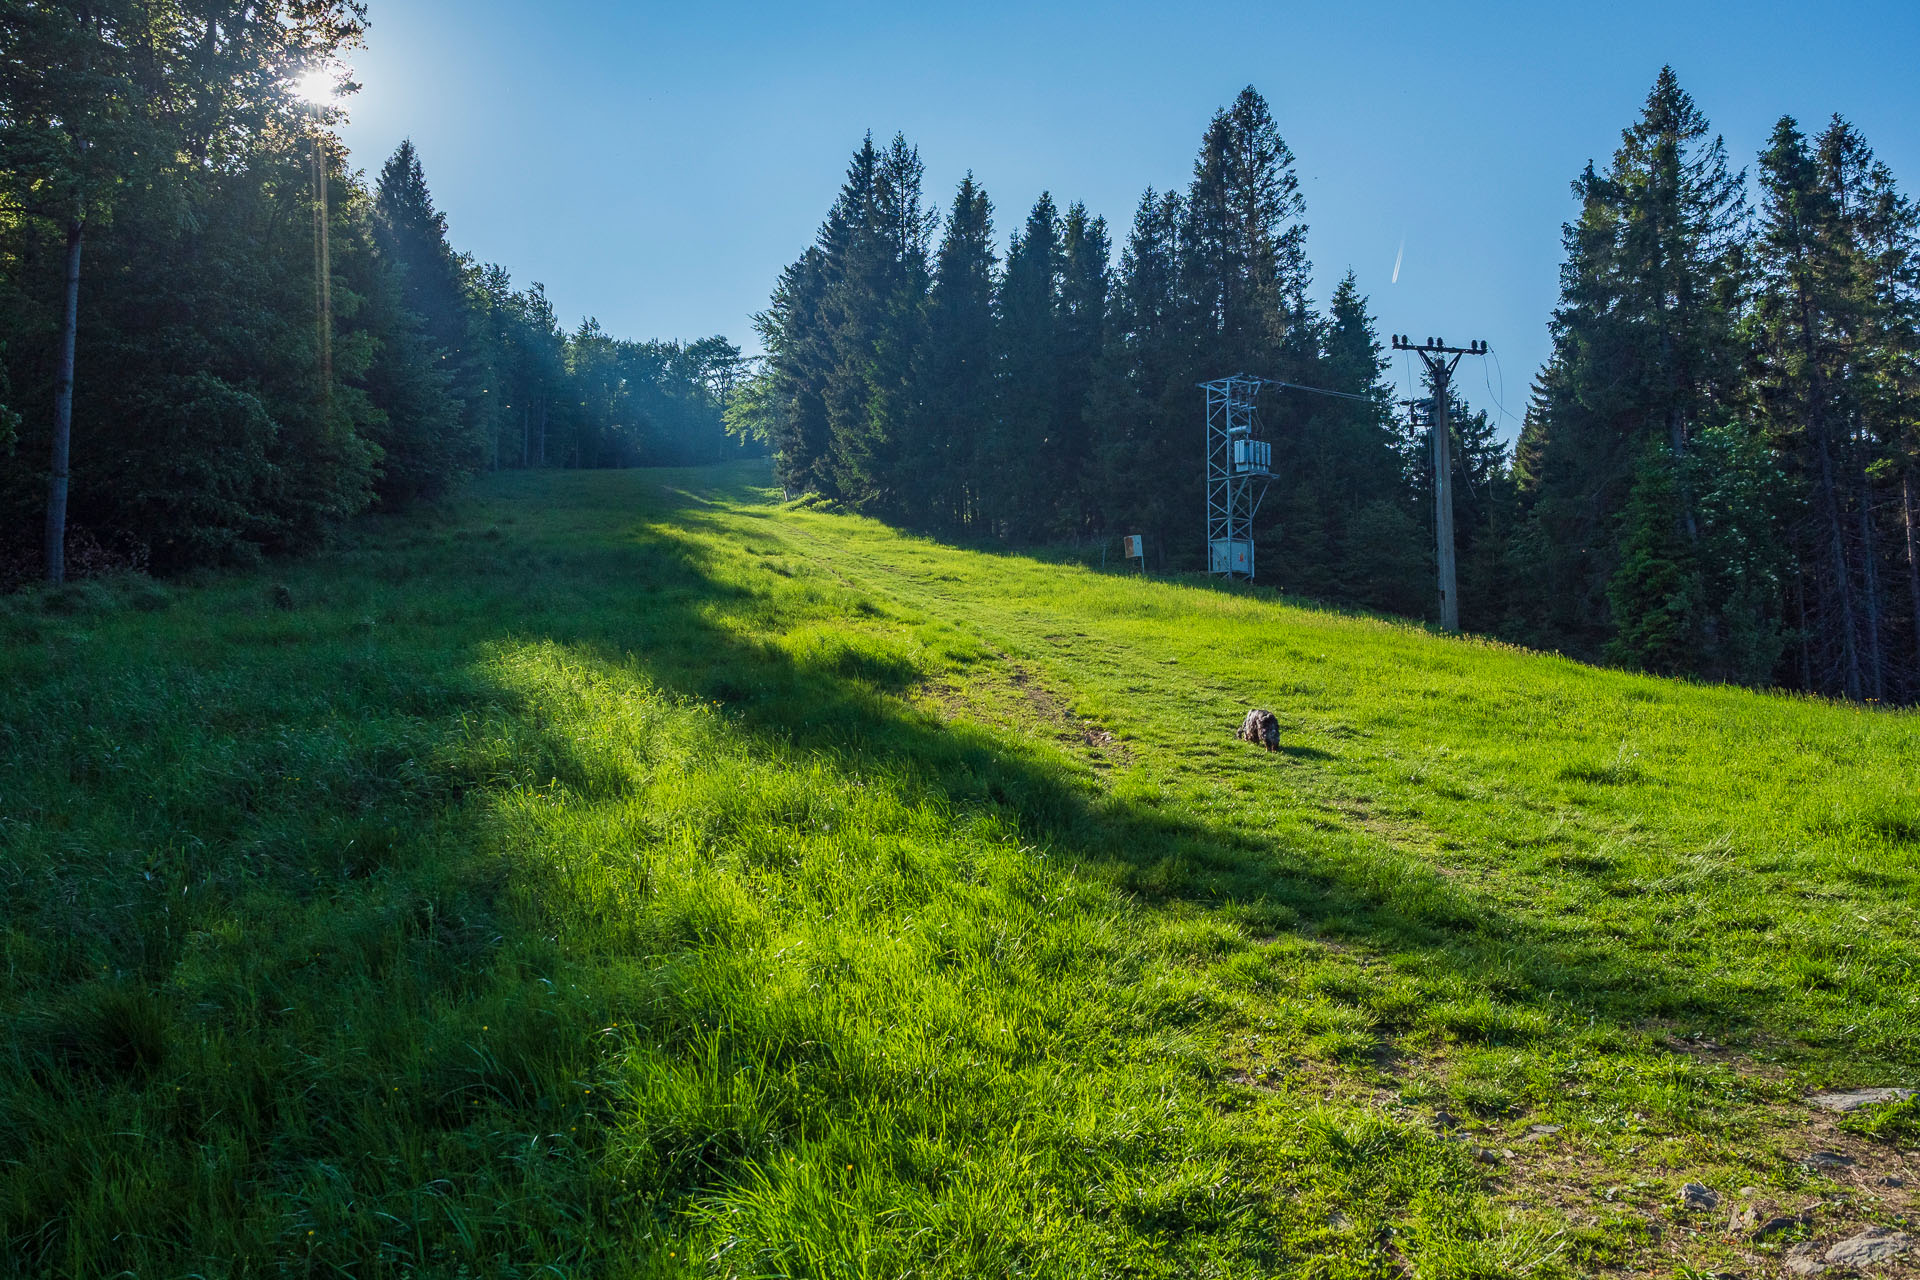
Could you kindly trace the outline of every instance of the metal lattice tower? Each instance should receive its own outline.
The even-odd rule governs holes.
[[[1206,481],[1208,572],[1254,578],[1253,520],[1266,493],[1271,474],[1271,444],[1260,440],[1256,397],[1269,380],[1240,374],[1199,384],[1206,391],[1207,415]]]

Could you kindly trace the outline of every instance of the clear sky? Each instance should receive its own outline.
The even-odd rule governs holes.
[[[943,209],[968,168],[992,195],[1002,245],[1042,189],[1106,217],[1119,245],[1144,187],[1185,186],[1208,116],[1250,82],[1266,96],[1299,164],[1319,299],[1352,267],[1385,333],[1489,340],[1498,358],[1456,384],[1477,405],[1504,404],[1503,433],[1511,435],[1545,350],[1571,181],[1590,157],[1604,164],[1665,61],[1727,140],[1735,167],[1748,167],[1783,112],[1814,129],[1836,111],[1852,119],[1910,192],[1920,194],[1920,2],[1827,3],[1235,4],[625,4],[591,0],[371,0],[369,44],[352,59],[360,82],[344,132],[357,164],[372,172],[403,137],[413,137],[456,246],[546,287],[566,325],[592,314],[619,337],[693,338],[719,332],[755,351],[749,316],[764,306],[777,272],[808,244],[863,133],[905,133],[926,161],[928,196]]]

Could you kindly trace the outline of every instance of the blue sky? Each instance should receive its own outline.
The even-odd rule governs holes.
[[[750,324],[780,269],[808,244],[864,131],[905,133],[926,160],[928,196],[943,208],[968,168],[990,192],[1002,244],[1042,189],[1104,215],[1120,241],[1144,187],[1184,186],[1208,116],[1249,82],[1265,94],[1299,163],[1319,299],[1352,267],[1385,333],[1489,340],[1497,357],[1458,384],[1513,432],[1546,347],[1571,180],[1590,157],[1604,163],[1666,61],[1726,138],[1736,167],[1748,167],[1782,112],[1815,127],[1836,110],[1852,119],[1910,192],[1920,191],[1920,3],[1330,5],[1320,4],[653,5],[567,0],[372,0],[369,44],[351,60],[362,89],[343,132],[357,164],[372,172],[403,136],[415,140],[456,246],[547,287],[565,324],[591,314],[618,336],[692,338],[721,332],[755,350]]]

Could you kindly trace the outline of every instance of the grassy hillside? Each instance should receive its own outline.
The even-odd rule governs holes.
[[[0,604],[0,1264],[30,1275],[1402,1276],[1773,1273],[1796,1241],[1826,1242],[1915,1213],[1920,1104],[1829,1115],[1802,1100],[1818,1086],[1920,1085],[1920,718],[1636,677],[1193,581],[1157,582],[908,540],[867,521],[775,505],[737,471],[502,476],[441,513],[368,525],[353,544],[313,563],[177,586],[92,583]],[[1278,756],[1230,739],[1249,705],[1280,715]],[[1747,1207],[1760,1219],[1812,1211],[1758,1238],[1732,1222]],[[1686,1182],[1714,1189],[1716,1208],[1683,1207]],[[1912,1252],[1876,1273],[1920,1275]]]

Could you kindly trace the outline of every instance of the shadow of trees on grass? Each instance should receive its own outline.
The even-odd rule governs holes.
[[[887,655],[846,652],[829,661],[808,661],[731,623],[767,626],[764,598],[738,581],[748,563],[722,564],[713,543],[738,543],[752,519],[717,513],[711,501],[684,489],[667,489],[645,535],[609,588],[634,591],[645,621],[547,635],[613,664],[630,659],[664,691],[723,704],[740,732],[806,752],[826,753],[852,773],[868,765],[910,779],[954,808],[985,807],[1016,822],[1022,838],[1116,886],[1141,904],[1203,910],[1230,906],[1296,931],[1393,956],[1447,985],[1587,1023],[1594,1018],[1630,1032],[1652,1019],[1706,1018],[1722,1031],[1748,1024],[1755,1010],[1726,1008],[1680,975],[1495,906],[1454,881],[1350,837],[1313,848],[1255,836],[1104,791],[1056,760],[993,731],[941,720],[900,697],[926,672]],[[1286,744],[1283,754],[1302,761],[1331,758],[1318,748]],[[1508,1034],[1499,1026],[1453,1028],[1468,1039]],[[845,617],[859,621],[861,593],[842,587],[848,598]]]

